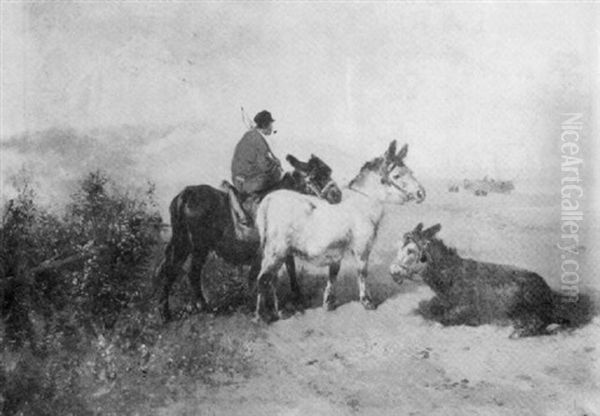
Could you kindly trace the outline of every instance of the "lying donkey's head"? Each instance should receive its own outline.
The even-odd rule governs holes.
[[[430,249],[430,245],[436,234],[440,231],[441,227],[439,223],[427,229],[423,230],[423,223],[419,223],[412,231],[405,233],[397,253],[396,258],[390,267],[390,273],[394,281],[400,284],[406,278],[411,279],[415,276],[420,274],[432,263],[434,254]]]
[[[295,187],[300,192],[322,198],[333,204],[339,203],[342,198],[342,192],[331,176],[332,170],[328,165],[315,155],[311,155],[310,159],[306,162],[302,162],[291,155],[287,155],[286,159],[294,168],[293,176],[295,183]]]

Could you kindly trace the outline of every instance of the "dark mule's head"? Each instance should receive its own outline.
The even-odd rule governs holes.
[[[390,267],[390,273],[394,281],[400,284],[406,278],[411,279],[416,275],[420,275],[425,269],[429,265],[434,261],[434,254],[431,249],[431,244],[434,238],[441,228],[439,223],[427,229],[423,230],[423,223],[419,223],[412,231],[405,233],[395,259]]]
[[[333,204],[339,203],[342,198],[342,192],[331,176],[332,171],[330,167],[319,158],[312,154],[308,162],[302,162],[291,155],[287,155],[286,159],[294,168],[292,175],[294,182],[294,187],[300,192],[322,198]]]

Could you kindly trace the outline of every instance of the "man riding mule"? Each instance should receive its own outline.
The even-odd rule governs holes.
[[[165,250],[165,257],[158,270],[155,283],[158,287],[160,294],[161,312],[165,320],[170,319],[169,300],[170,289],[176,278],[182,271],[184,264],[191,255],[191,268],[188,275],[196,300],[195,306],[201,310],[206,310],[208,306],[202,290],[202,269],[209,253],[213,252],[232,265],[251,265],[248,277],[249,287],[253,283],[260,268],[259,239],[240,238],[231,210],[232,201],[236,204],[238,190],[229,188],[227,193],[207,185],[187,186],[173,199],[169,207],[171,219],[172,237]],[[270,190],[285,189],[317,196],[331,203],[338,203],[341,199],[341,191],[331,178],[331,168],[316,156],[312,155],[308,162],[302,162],[290,155],[285,158],[295,169],[279,177],[278,181],[272,184]],[[296,279],[294,259],[290,254],[285,260],[294,299],[297,304],[301,304],[301,293]],[[266,190],[258,188],[241,188],[242,192],[248,194],[248,190],[256,190],[264,195]]]
[[[265,195],[276,188],[280,188],[283,172],[280,161],[272,152],[265,138],[275,133],[273,126],[274,120],[270,112],[265,110],[258,113],[254,119],[255,127],[246,132],[235,148],[231,166],[233,187],[225,181],[223,186],[228,195],[232,213],[232,218],[238,239],[258,240],[258,234],[254,224],[257,206]],[[296,174],[304,174],[308,176],[306,183],[309,193],[328,200],[332,203],[338,203],[341,199],[341,192],[330,177],[331,170],[323,169],[319,163],[320,159],[313,156],[308,163],[302,163],[289,154],[286,159],[296,170]]]
[[[281,162],[275,157],[266,140],[273,132],[273,119],[271,113],[265,110],[260,112],[254,117],[255,127],[246,132],[235,148],[234,154],[231,165],[233,188],[223,183],[228,193],[232,210],[233,220],[240,238],[251,238],[251,232],[257,206],[262,196],[271,189],[281,180],[282,174]]]

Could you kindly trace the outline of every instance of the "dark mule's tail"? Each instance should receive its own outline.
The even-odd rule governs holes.
[[[171,237],[164,251],[164,257],[157,269],[154,276],[154,293],[161,295],[161,301],[164,301],[163,297],[166,289],[167,297],[169,289],[180,270],[180,265],[176,264],[176,258],[187,257],[191,252],[191,244],[185,218],[185,190],[175,197],[172,201],[169,208],[171,221]]]

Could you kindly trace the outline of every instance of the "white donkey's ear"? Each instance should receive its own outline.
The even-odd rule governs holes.
[[[402,160],[406,157],[408,150],[408,144],[404,144],[396,156],[397,159],[401,161]]]
[[[390,144],[387,150],[384,155],[384,158],[388,161],[393,160],[391,159],[395,158],[396,152],[396,147],[397,145],[396,140],[393,140]]]

